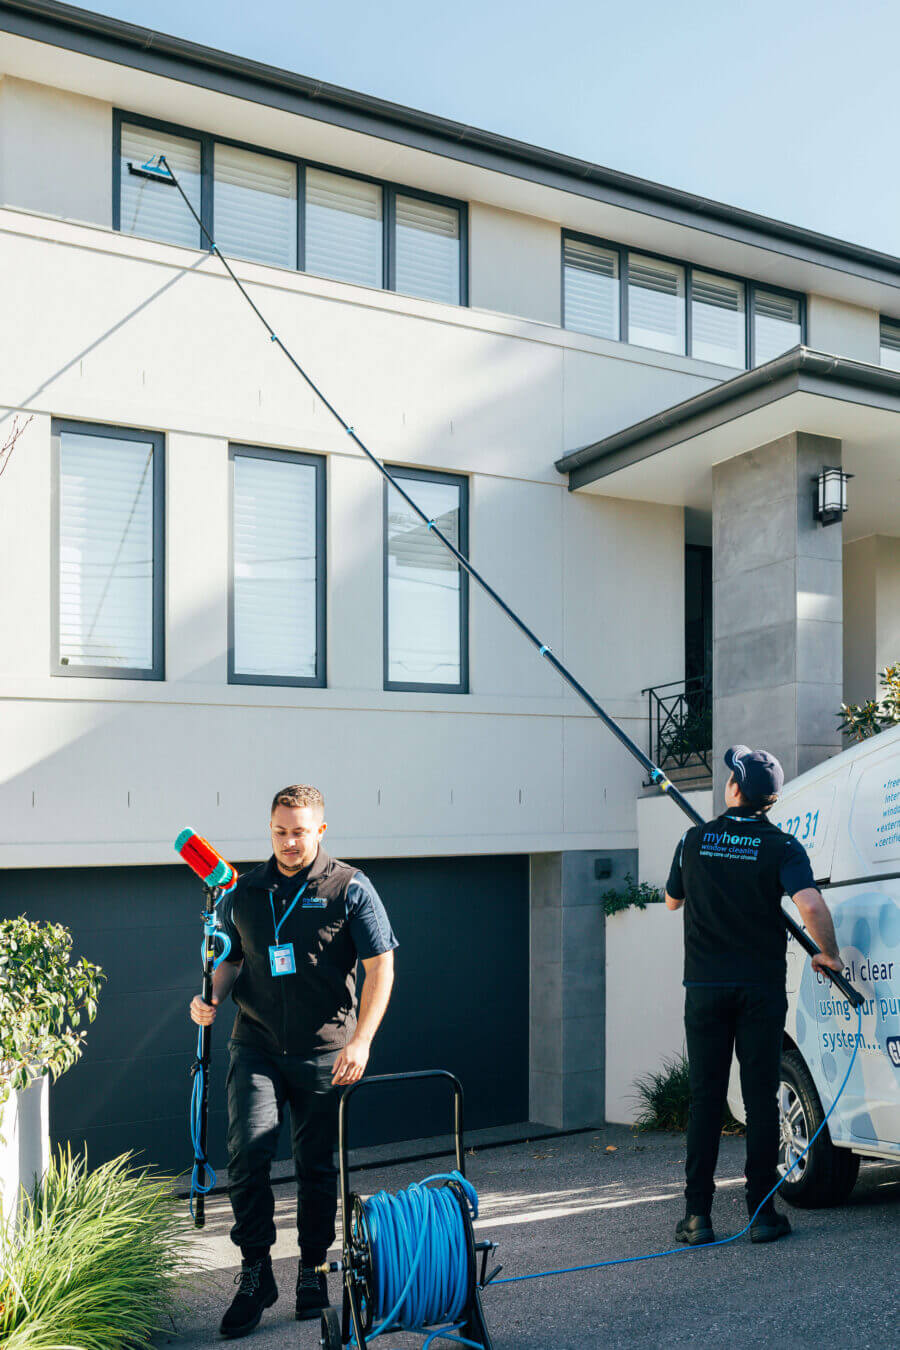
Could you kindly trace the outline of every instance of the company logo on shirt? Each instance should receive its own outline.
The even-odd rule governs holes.
[[[760,837],[732,834],[725,830],[718,831],[711,829],[706,829],[702,836],[700,852],[701,857],[722,859],[732,861],[757,862],[761,841]]]

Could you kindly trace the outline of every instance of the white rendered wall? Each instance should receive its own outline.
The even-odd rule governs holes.
[[[683,961],[683,912],[671,912],[662,904],[650,905],[643,911],[632,909],[606,919],[606,1119],[613,1123],[631,1123],[640,1110],[634,1082],[684,1052],[682,965]]]
[[[634,1082],[684,1052],[683,1009],[683,913],[668,911],[663,904],[654,904],[641,911],[632,909],[606,919],[606,1117],[613,1123],[631,1123],[639,1111]],[[677,844],[690,823],[674,803],[663,796],[648,796],[637,799],[639,879],[663,889]],[[706,818],[712,813],[712,792],[705,790],[686,793],[690,803]]]
[[[470,304],[476,308],[516,315],[557,325],[561,324],[561,237],[559,224],[475,202],[469,208],[470,271]]]
[[[108,104],[79,95],[6,76],[0,79],[0,202],[25,209],[103,225],[111,225],[112,143],[111,139],[112,113]]]
[[[877,312],[825,296],[810,293],[807,299],[807,345],[818,351],[835,354],[873,364],[879,364],[879,316]]]
[[[844,545],[844,702],[859,702],[875,697],[879,691],[878,672],[900,660],[900,537],[874,535]]]
[[[633,847],[639,772],[606,731],[564,692],[550,670],[475,589],[471,605],[471,695],[406,694],[382,690],[382,532],[380,480],[270,344],[214,261],[200,253],[5,210],[0,213],[0,263],[17,329],[0,368],[0,404],[33,414],[0,485],[0,569],[15,583],[0,588],[0,731],[5,755],[0,800],[0,864],[21,866],[174,861],[171,840],[184,823],[193,824],[236,858],[265,851],[266,808],[273,789],[286,781],[317,780],[328,797],[334,849],[362,856]],[[635,736],[644,737],[642,688],[683,664],[683,513],[678,509],[569,493],[553,462],[571,444],[570,426],[609,419],[618,384],[632,390],[618,420],[629,421],[638,382],[647,412],[669,401],[672,380],[691,392],[710,385],[714,369],[522,322],[246,264],[239,267],[276,328],[383,459],[469,474],[473,559]],[[167,680],[160,683],[50,677],[51,416],[161,429],[167,440]],[[328,455],[328,689],[259,688],[226,684],[228,440]]]

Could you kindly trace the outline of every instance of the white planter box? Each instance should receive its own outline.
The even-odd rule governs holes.
[[[0,1145],[0,1221],[5,1222],[13,1217],[17,1208],[21,1187],[30,1192],[36,1178],[43,1177],[49,1162],[49,1075],[33,1081],[26,1089],[13,1092],[0,1112],[0,1135],[4,1141]]]
[[[683,1051],[683,911],[671,912],[662,904],[652,904],[642,911],[633,908],[609,917],[606,923],[606,1119],[614,1123],[632,1123],[639,1110],[634,1087],[635,1080]]]

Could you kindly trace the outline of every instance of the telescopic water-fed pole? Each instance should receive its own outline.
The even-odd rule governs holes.
[[[276,344],[297,372],[373,466],[403,499],[413,512],[455,558],[459,565],[494,602],[514,625],[548,662],[561,678],[645,770],[663,793],[667,794],[695,825],[705,824],[704,818],[626,732],[618,725],[541,639],[506,602],[465,556],[416,503],[412,497],[345,420],[275,332],[223,255],[163,155],[159,154],[154,165],[150,160],[140,166],[129,163],[128,168],[131,174],[175,187],[208,242],[210,250],[220,261],[231,279],[267,331],[271,342]],[[820,950],[810,936],[786,912],[782,911],[785,925],[789,933],[810,956],[820,955]],[[828,969],[826,974],[854,1007],[862,1006],[864,999],[841,973]]]
[[[230,952],[231,940],[218,923],[216,906],[237,882],[237,872],[204,838],[185,828],[176,838],[175,849],[204,884],[205,904],[203,912],[202,983],[201,997],[205,1003],[212,1004],[214,970]],[[205,1222],[205,1197],[216,1183],[216,1175],[207,1158],[209,1091],[209,1072],[211,1053],[211,1025],[201,1025],[198,1029],[196,1056],[191,1068],[192,1088],[190,1112],[190,1133],[194,1153],[190,1190],[190,1207],[195,1226],[202,1229]]]

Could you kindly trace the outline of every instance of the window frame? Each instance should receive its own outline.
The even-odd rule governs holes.
[[[51,677],[121,679],[164,682],[166,678],[165,662],[166,616],[165,566],[166,562],[165,501],[166,440],[165,432],[55,417],[51,419],[51,497],[52,501],[51,564]],[[110,440],[128,440],[153,445],[152,539],[153,543],[151,634],[153,663],[150,669],[62,664],[60,650],[60,597],[59,572],[61,553],[60,528],[61,522],[61,436],[65,431]]]
[[[392,489],[391,482],[384,479],[382,496],[383,518],[382,536],[383,540],[383,686],[385,691],[428,693],[469,694],[469,578],[466,569],[458,565],[460,576],[459,607],[460,679],[457,684],[400,681],[390,680],[389,613],[389,496]],[[469,479],[468,475],[395,465],[385,465],[392,479],[445,483],[459,488],[459,551],[467,558],[469,545]]]
[[[886,325],[896,330],[900,336],[900,318],[894,317],[883,313],[879,313],[879,367],[885,369],[895,369],[890,366],[885,366],[883,354],[886,350],[894,350],[889,348],[885,348],[883,340],[883,332]]]
[[[459,215],[459,300],[454,308],[469,308],[469,211],[467,202],[322,162],[267,148],[256,144],[116,108],[113,113],[112,182],[112,228],[121,233],[121,131],[123,122],[195,140],[201,144],[201,221],[211,237],[215,239],[214,226],[215,207],[214,146],[219,143],[295,164],[297,184],[297,265],[291,269],[278,264],[241,259],[237,260],[310,276],[319,275],[306,270],[306,169],[315,169],[379,186],[382,191],[382,287],[368,287],[361,283],[331,278],[322,279],[402,295],[396,288],[396,195],[407,196],[456,210]],[[419,297],[408,298],[442,305],[449,302]],[[201,233],[200,250],[210,251]]]
[[[693,360],[705,360],[693,355],[693,314],[693,270],[741,284],[744,289],[744,333],[745,363],[743,367],[725,367],[731,369],[748,371],[755,368],[755,338],[753,326],[756,289],[766,291],[799,301],[801,345],[806,343],[806,295],[710,266],[660,253],[637,245],[633,246],[601,237],[563,228],[561,232],[561,326],[565,331],[580,332],[577,328],[567,329],[565,309],[566,240],[571,240],[607,249],[618,254],[619,310],[619,339],[600,339],[630,346],[639,346],[628,339],[628,254],[632,253],[684,268],[685,277],[685,353],[668,353],[658,348],[640,346],[640,351],[658,351],[661,356],[681,355]],[[703,361],[707,365],[720,363]]]
[[[300,451],[277,449],[238,442],[229,442],[228,569],[227,642],[227,684],[232,685],[320,688],[327,688],[327,519],[326,456]],[[316,672],[314,676],[278,676],[237,673],[235,669],[235,562],[234,539],[235,485],[234,460],[239,457],[262,459],[312,466],[316,471],[315,499],[316,503]]]

